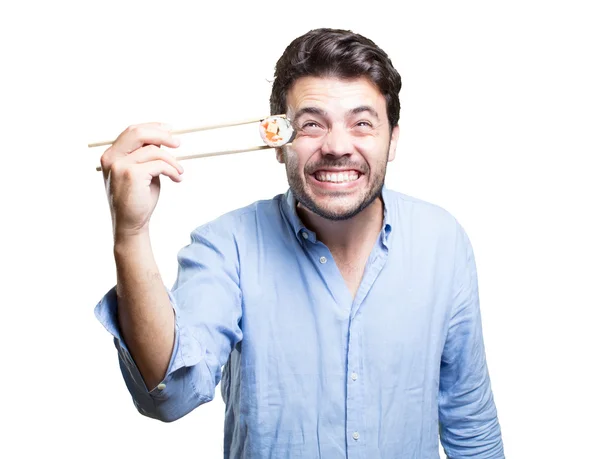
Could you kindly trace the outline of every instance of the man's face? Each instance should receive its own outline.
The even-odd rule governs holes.
[[[297,80],[287,94],[288,115],[296,131],[296,136],[292,144],[278,150],[277,159],[285,164],[290,187],[299,203],[319,216],[332,220],[342,220],[351,218],[369,205],[378,197],[384,182],[387,162],[394,159],[399,129],[396,125],[390,135],[385,99],[376,86],[367,79],[343,80],[332,78],[304,77]]]

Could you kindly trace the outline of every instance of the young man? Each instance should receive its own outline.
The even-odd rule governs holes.
[[[271,113],[287,113],[297,133],[293,143],[276,151],[278,160],[285,164],[290,188],[286,194],[231,212],[191,232],[191,243],[178,252],[179,274],[170,292],[162,283],[149,243],[148,222],[158,198],[160,174],[178,181],[183,170],[176,160],[158,147],[179,145],[164,126],[156,123],[127,128],[101,158],[113,220],[118,283],[95,308],[98,318],[115,337],[123,376],[140,413],[169,423],[212,399],[219,380],[226,407],[225,458],[438,458],[438,428],[445,451],[452,458],[503,458],[503,447],[484,354],[475,263],[468,236],[454,218],[441,208],[383,187],[387,163],[394,158],[398,136],[400,77],[386,54],[367,38],[345,31],[319,28],[293,41],[277,63],[271,99]]]

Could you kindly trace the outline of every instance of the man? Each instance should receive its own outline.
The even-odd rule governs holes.
[[[117,284],[97,306],[96,315],[114,336],[123,376],[139,412],[170,423],[212,399],[219,380],[225,404],[225,458],[438,458],[438,427],[446,454],[452,458],[502,458],[503,447],[486,364],[480,318],[476,269],[469,238],[455,219],[444,209],[383,187],[387,163],[394,158],[398,136],[400,77],[386,54],[368,39],[348,31],[319,29],[293,40],[277,63],[271,99],[271,114],[286,113],[297,132],[293,143],[277,150],[277,159],[285,164],[290,188],[287,193],[227,214],[192,231],[191,242],[178,253],[179,275],[170,292],[162,283],[149,243],[148,222],[158,198],[160,173],[178,181],[183,170],[176,160],[158,146],[178,147],[167,128],[157,123],[127,128],[101,158],[113,220]]]

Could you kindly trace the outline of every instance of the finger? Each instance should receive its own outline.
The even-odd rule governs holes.
[[[171,165],[161,160],[155,160],[140,164],[138,167],[141,169],[141,173],[147,174],[153,177],[156,177],[160,175],[164,175],[169,177],[175,182],[180,182],[182,178],[179,172]]]
[[[180,140],[172,135],[170,126],[162,123],[147,123],[143,124],[135,125],[129,127],[123,131],[112,145],[111,149],[121,154],[128,154],[145,145],[149,145],[166,146],[172,148],[177,148],[180,144]]]
[[[180,144],[179,139],[170,135],[171,126],[163,123],[154,122],[130,126],[124,131],[119,136],[111,146],[103,154],[100,160],[102,170],[107,171],[111,169],[113,165],[118,159],[127,155],[141,147],[148,144],[155,145],[163,145],[175,148]]]
[[[125,164],[139,164],[155,160],[162,160],[174,167],[181,175],[184,171],[184,169],[174,156],[166,151],[159,148],[159,147],[152,145],[148,145],[137,150],[123,158],[122,161]]]

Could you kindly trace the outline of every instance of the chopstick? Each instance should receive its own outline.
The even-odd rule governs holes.
[[[203,126],[195,127],[184,129],[171,131],[171,134],[176,135],[215,129],[252,123],[259,122],[265,119],[266,117],[256,119],[249,119],[238,121],[222,124]],[[110,145],[116,141],[116,139],[112,139],[114,140],[96,142],[88,144],[88,148],[92,148],[102,146]],[[280,115],[270,115],[284,118],[287,116],[284,114]],[[243,151],[249,151],[248,149]]]
[[[241,149],[221,151],[217,152],[203,153],[198,154],[175,157],[175,159],[179,161],[184,160],[198,158],[231,154],[253,151],[269,149],[275,148],[266,145],[264,146],[260,146]],[[101,166],[97,166],[95,171],[101,171]]]

